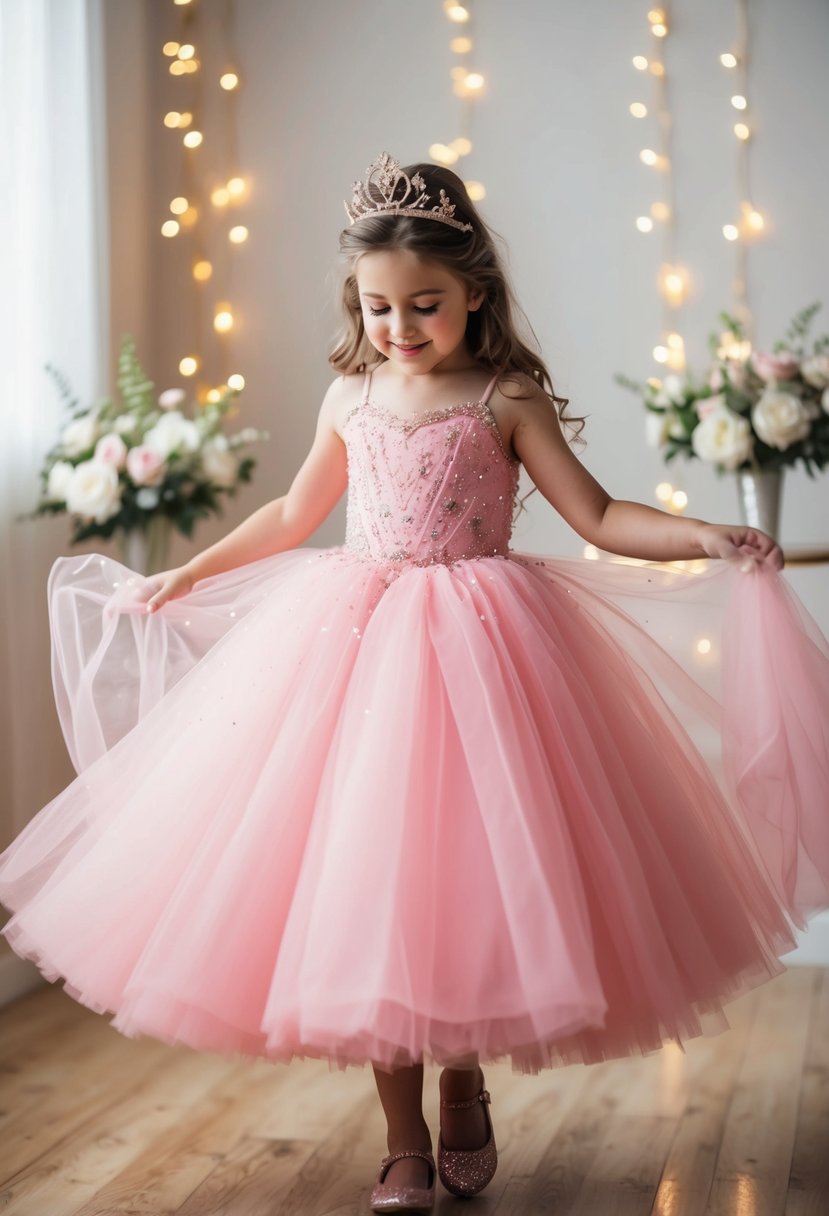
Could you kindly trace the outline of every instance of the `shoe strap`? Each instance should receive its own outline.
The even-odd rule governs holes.
[[[382,1168],[395,1161],[406,1158],[419,1157],[427,1161],[431,1166],[435,1165],[433,1154],[425,1150],[405,1150],[385,1156],[381,1163]]]
[[[476,1096],[468,1100],[453,1102],[446,1101],[442,1099],[440,1101],[440,1107],[448,1109],[462,1109],[472,1107],[479,1101],[487,1103],[491,1103],[490,1093],[485,1089],[482,1089]]]

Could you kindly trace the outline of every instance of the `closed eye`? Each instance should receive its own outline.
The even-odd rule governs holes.
[[[423,315],[430,315],[435,313],[438,309],[438,304],[433,304],[432,306],[424,307],[413,306],[415,312],[417,312]],[[369,311],[371,315],[376,316],[382,315],[388,311],[388,307],[377,309],[369,307]]]

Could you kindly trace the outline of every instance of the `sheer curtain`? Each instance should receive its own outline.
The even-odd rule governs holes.
[[[66,375],[76,397],[85,404],[107,393],[109,374],[109,288],[103,33],[103,0],[0,0],[0,384],[0,515],[2,634],[0,653],[0,771],[3,775],[0,803],[0,849],[74,776],[59,730],[51,686],[46,578],[56,555],[72,552],[66,515],[19,522],[15,516],[33,509],[39,493],[38,474],[44,455],[56,440],[67,409],[44,365],[51,362]],[[0,1004],[31,980],[31,966],[16,958],[0,937]]]

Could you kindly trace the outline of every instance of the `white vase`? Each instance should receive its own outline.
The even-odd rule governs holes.
[[[134,529],[118,534],[118,543],[123,564],[133,571],[146,575],[154,574],[167,567],[169,546],[171,537],[172,525],[169,517],[159,513],[149,516],[145,529]]]
[[[736,470],[741,521],[748,526],[759,528],[777,541],[780,527],[781,501],[783,470]]]

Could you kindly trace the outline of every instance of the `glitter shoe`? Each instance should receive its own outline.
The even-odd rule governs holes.
[[[482,1190],[491,1180],[497,1169],[497,1154],[491,1117],[487,1106],[491,1101],[489,1092],[483,1087],[477,1096],[469,1100],[454,1102],[440,1100],[441,1108],[454,1109],[469,1108],[479,1101],[483,1103],[490,1136],[483,1148],[468,1150],[451,1150],[444,1147],[441,1133],[438,1139],[437,1161],[440,1180],[447,1190],[458,1196],[471,1196]]]
[[[370,1203],[371,1210],[377,1212],[414,1212],[427,1213],[431,1211],[435,1201],[435,1185],[436,1169],[433,1155],[429,1152],[413,1149],[390,1154],[382,1159],[377,1179],[371,1194]],[[383,1180],[392,1162],[409,1157],[422,1157],[430,1166],[430,1183],[428,1187],[399,1186],[391,1183],[386,1184]]]

